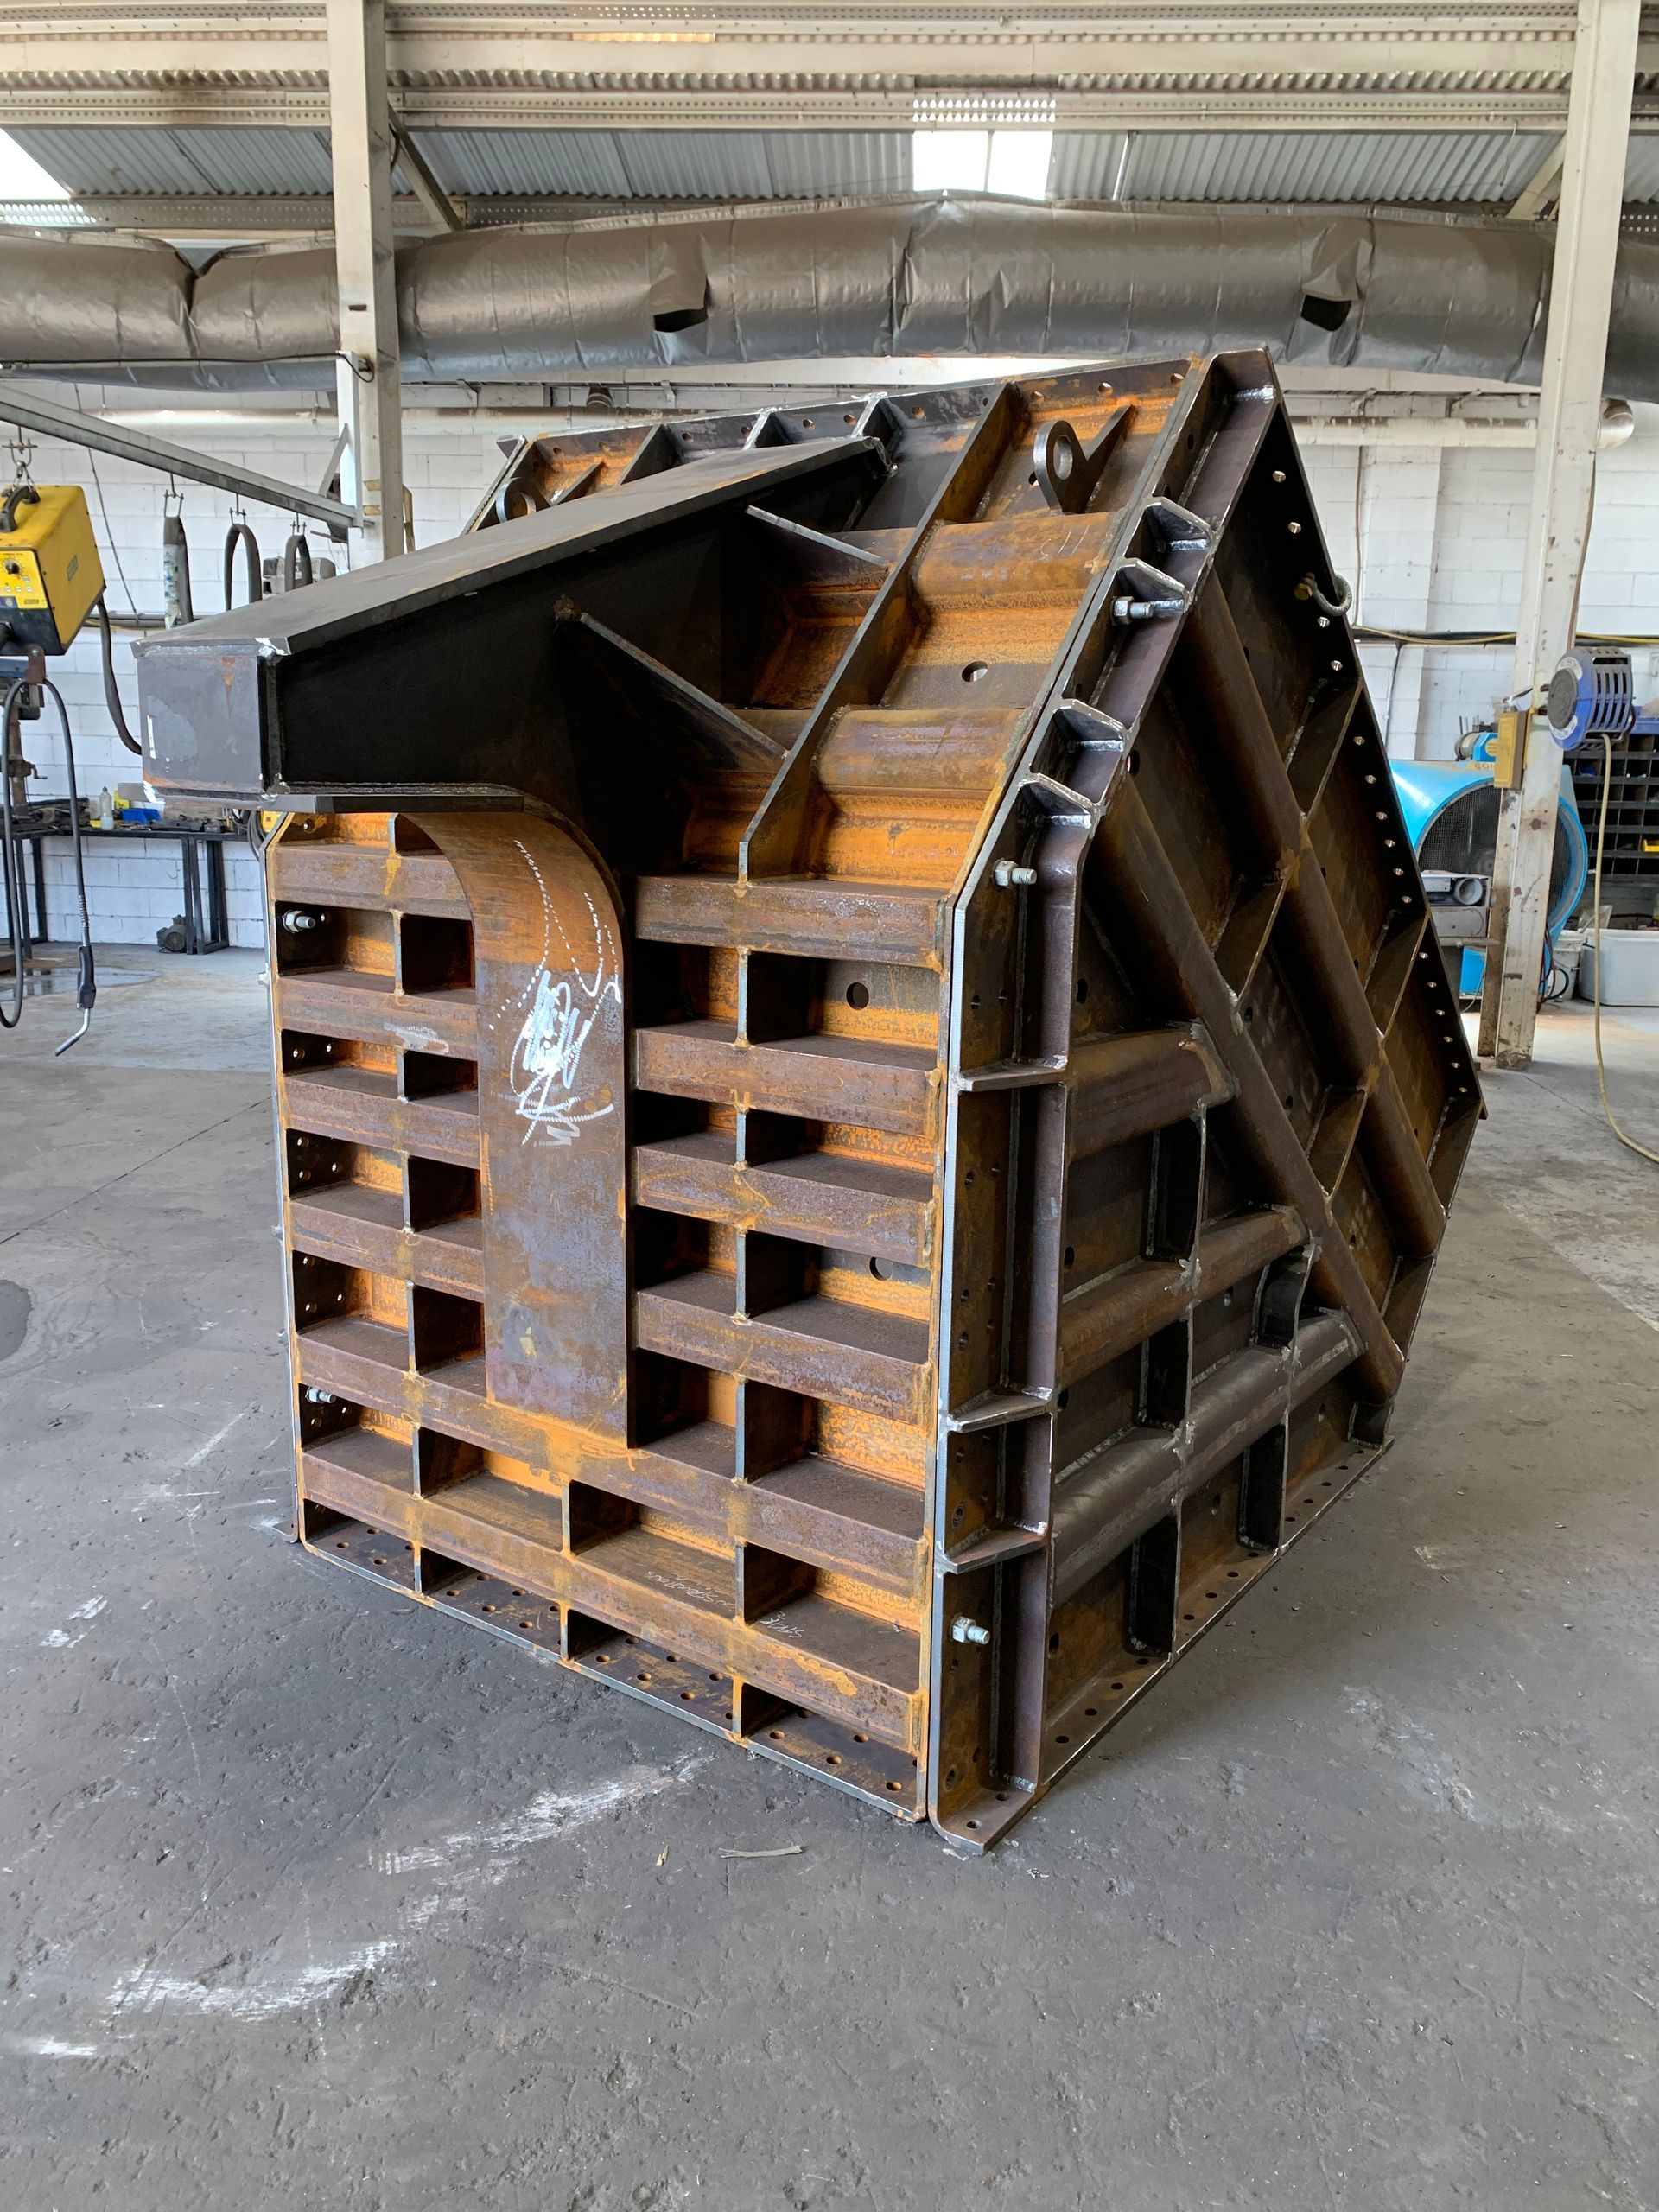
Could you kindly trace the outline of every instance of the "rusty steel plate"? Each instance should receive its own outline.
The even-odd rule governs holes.
[[[461,540],[143,643],[138,651],[149,776],[161,788],[285,810],[268,867],[301,1541],[315,1552],[979,1849],[991,1843],[1299,1537],[1380,1449],[1481,1100],[1293,436],[1266,357],[1243,353],[527,442]]]

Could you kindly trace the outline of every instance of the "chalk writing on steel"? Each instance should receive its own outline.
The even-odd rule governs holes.
[[[529,1008],[515,1044],[510,1071],[518,1112],[527,1124],[524,1142],[538,1130],[561,1146],[574,1144],[582,1126],[613,1113],[617,1103],[607,1084],[588,1096],[580,1089],[582,1054],[607,1002],[621,1006],[620,978],[608,931],[588,899],[587,902],[595,948],[591,975],[576,967],[569,974],[555,975],[544,963],[536,971]]]

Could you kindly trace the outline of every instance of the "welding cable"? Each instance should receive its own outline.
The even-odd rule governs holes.
[[[61,694],[51,681],[41,681],[37,688],[51,698],[56,709],[64,747],[72,839],[80,920],[77,968],[77,1006],[82,1016],[79,1028],[54,1047],[54,1057],[60,1056],[86,1034],[96,999],[96,976],[85,871],[79,806],[71,724]],[[10,938],[16,963],[10,1016],[0,1008],[0,1027],[15,1029],[21,1014],[23,995],[23,956],[21,905],[22,885],[21,849],[15,833],[10,776],[0,776],[0,832],[4,841],[8,890],[17,894],[10,902]],[[13,713],[30,680],[26,675],[11,682],[0,709],[0,733],[4,733],[4,753],[10,760]]]
[[[1601,1032],[1603,964],[1602,960],[1602,886],[1605,843],[1613,764],[1612,733],[1605,730],[1601,734],[1604,751],[1604,776],[1598,820],[1593,888],[1593,944],[1594,948],[1593,1023],[1594,1052],[1601,1108],[1608,1126],[1622,1145],[1658,1166],[1659,1154],[1635,1141],[1620,1127],[1612,1112],[1608,1095]]]
[[[101,592],[94,604],[99,628],[105,705],[118,736],[128,751],[142,756],[142,746],[132,735],[125,721],[118,687],[114,665],[111,626],[105,594]]]
[[[6,900],[8,935],[13,962],[10,1012],[0,1005],[0,1029],[14,1030],[21,1019],[24,993],[25,949],[22,905],[24,891],[22,848],[14,830],[11,773],[13,709],[26,684],[20,677],[9,685],[0,713],[0,851]]]

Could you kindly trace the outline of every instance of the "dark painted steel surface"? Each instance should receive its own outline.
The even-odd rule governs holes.
[[[302,1541],[316,1551],[982,1848],[1307,1528],[1380,1447],[1480,1100],[1346,626],[1296,589],[1308,574],[1336,590],[1267,359],[1248,352],[697,423],[537,440],[516,454],[466,539],[140,648],[149,772],[168,787],[296,807],[269,857]]]

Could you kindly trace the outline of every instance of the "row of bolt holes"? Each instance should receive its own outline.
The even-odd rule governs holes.
[[[650,1685],[652,1678],[649,1669],[636,1670],[635,1681],[641,1685]],[[825,1754],[825,1764],[837,1768],[844,1763],[841,1755],[831,1752]],[[769,1739],[782,1742],[784,1738],[782,1731],[773,1728],[767,1731]],[[889,1780],[885,1786],[890,1792],[899,1793],[903,1786],[899,1782]],[[690,1690],[682,1690],[679,1694],[682,1701],[694,1701],[696,1694]],[[597,1664],[609,1664],[609,1654],[599,1653],[594,1656]],[[668,1652],[664,1655],[664,1664],[677,1664],[677,1655]],[[868,1739],[865,1733],[855,1732],[852,1739],[858,1744],[866,1744]],[[718,1672],[709,1672],[708,1677],[710,1682],[718,1683],[725,1678]],[[725,1721],[730,1725],[734,1716],[728,1708],[724,1714]],[[623,1642],[632,1648],[635,1643],[635,1638],[625,1637]]]
[[[826,1753],[825,1763],[833,1767],[844,1764],[840,1754]],[[652,1678],[647,1669],[636,1672],[637,1683],[649,1684]],[[495,1603],[486,1601],[480,1605],[480,1611],[492,1615],[499,1610]],[[903,1786],[899,1782],[889,1780],[885,1786],[891,1792],[900,1793]],[[595,1654],[595,1664],[608,1664],[610,1654]],[[696,1693],[684,1689],[679,1694],[683,1701],[693,1701]],[[782,1732],[772,1728],[766,1732],[772,1740],[783,1741]],[[389,1563],[385,1555],[373,1555],[372,1565],[385,1566]],[[863,1745],[868,1741],[867,1735],[855,1732],[853,1741]],[[517,1625],[527,1631],[534,1625],[529,1619],[520,1619]],[[511,1590],[512,1597],[522,1599],[528,1593],[516,1587]],[[717,1683],[724,1678],[717,1672],[710,1672],[709,1681]],[[666,1653],[664,1661],[668,1664],[677,1663],[677,1655]],[[335,1548],[345,1551],[349,1548],[346,1540],[336,1540]],[[733,1720],[733,1713],[728,1709],[723,1717],[728,1724]],[[632,1647],[636,1641],[632,1637],[624,1637],[624,1642]],[[371,1537],[378,1532],[366,1528],[364,1534]],[[406,1542],[402,1548],[405,1553],[412,1551],[412,1545]]]
[[[843,1763],[840,1754],[825,1753],[825,1764],[835,1768]],[[647,1686],[652,1680],[648,1669],[636,1672],[636,1682]],[[903,1784],[890,1779],[885,1786],[889,1792],[899,1793]],[[1055,1744],[1064,1746],[1070,1744],[1069,1733],[1056,1734]],[[493,1602],[484,1602],[480,1610],[492,1614],[499,1610]],[[782,1731],[772,1729],[766,1732],[772,1741],[783,1741]],[[695,1692],[683,1689],[680,1694],[682,1701],[694,1701]],[[595,1654],[595,1664],[609,1664],[609,1654]],[[1113,1692],[1122,1692],[1126,1686],[1121,1679],[1109,1684]],[[372,1563],[380,1567],[389,1563],[384,1555],[375,1555]],[[1084,1718],[1098,1718],[1098,1708],[1086,1708]],[[1217,1601],[1219,1592],[1208,1590],[1205,1594],[1207,1601]],[[525,1618],[517,1624],[521,1630],[529,1630],[533,1624]],[[867,1736],[855,1732],[854,1742],[861,1744],[868,1741]],[[722,1678],[719,1673],[710,1672],[709,1681],[718,1683]],[[675,1654],[664,1654],[665,1664],[677,1663]],[[1183,1613],[1183,1620],[1192,1623],[1197,1616],[1190,1611]],[[519,1599],[527,1593],[515,1587],[510,1594]],[[1324,1478],[1320,1486],[1327,1490],[1333,1487],[1330,1478]],[[1287,1526],[1295,1526],[1296,1516],[1287,1516]],[[343,1550],[348,1548],[345,1540],[337,1540],[336,1548]],[[1229,1579],[1237,1579],[1238,1569],[1228,1570]],[[729,1708],[723,1716],[728,1725],[734,1718]],[[997,1802],[1007,1802],[1007,1793],[998,1793]],[[965,1826],[976,1830],[978,1822],[969,1820]],[[407,1542],[402,1548],[406,1553],[413,1549]],[[365,1533],[372,1537],[377,1532],[369,1528]],[[626,1637],[624,1642],[632,1646],[635,1640]],[[1058,1637],[1051,1639],[1051,1649],[1058,1643]]]
[[[1054,1740],[1057,1745],[1067,1745],[1071,1739],[1068,1733],[1056,1734]],[[1111,1681],[1109,1688],[1114,1692],[1121,1692],[1127,1687],[1122,1680]],[[1205,1595],[1206,1601],[1216,1601],[1220,1594],[1215,1591],[1205,1591]],[[1084,1717],[1089,1719],[1099,1718],[1097,1708],[1087,1708]],[[1185,1622],[1195,1622],[1196,1614],[1186,1611],[1182,1617]],[[1286,1526],[1295,1526],[1296,1516],[1286,1516]],[[1229,1569],[1228,1579],[1238,1579],[1239,1569]],[[1320,1487],[1329,1490],[1333,1485],[1329,1478],[1324,1478]],[[1057,1649],[1058,1638],[1051,1637],[1050,1650]]]

